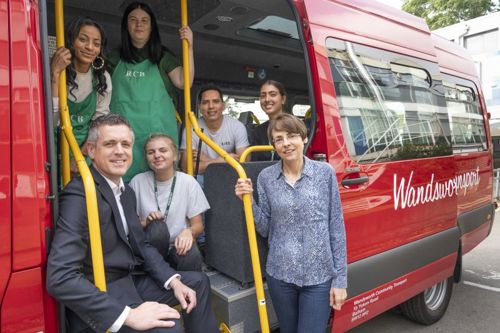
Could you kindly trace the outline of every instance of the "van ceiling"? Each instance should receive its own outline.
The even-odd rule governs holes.
[[[292,11],[287,0],[188,0],[189,24],[194,33],[194,43],[196,78],[197,82],[213,81],[233,85],[239,85],[244,89],[255,90],[262,83],[263,79],[248,77],[248,69],[264,69],[268,75],[264,78],[282,81],[289,90],[306,91],[307,87],[304,58],[301,44],[298,40],[276,33],[256,30],[247,28],[270,15],[277,16],[295,21]],[[87,0],[65,0],[64,5],[66,22],[78,15],[89,16],[102,24],[108,37],[108,51],[119,46],[121,17],[124,10],[131,1]],[[163,44],[181,59],[181,44],[177,34],[180,23],[180,1],[162,0],[146,1],[153,9],[157,17]],[[49,31],[51,35],[55,34],[53,6],[53,0],[48,1],[49,14]]]

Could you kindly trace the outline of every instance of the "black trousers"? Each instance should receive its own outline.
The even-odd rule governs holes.
[[[200,272],[195,272],[187,271],[185,272],[180,272],[181,276],[181,281],[196,292],[197,305],[189,314],[183,313],[184,324],[186,332],[195,333],[215,333],[219,332],[215,317],[211,308],[210,291],[210,283],[208,277],[204,274]],[[134,280],[138,292],[144,301],[155,301],[172,306],[179,304],[172,290],[165,290],[163,286],[159,287],[146,275],[134,276]],[[181,326],[176,324],[174,328],[153,331],[172,333],[171,332],[184,332]],[[132,331],[123,331],[126,332],[134,332]]]
[[[219,333],[214,314],[211,308],[210,291],[210,283],[208,277],[204,274],[200,272],[188,272],[180,272],[181,276],[181,281],[196,292],[197,306],[188,314],[182,313],[184,324],[184,329],[179,320],[172,320],[177,324],[171,328],[157,328],[140,332],[157,333],[179,333],[183,332],[196,333]],[[172,306],[179,304],[172,290],[166,290],[164,287],[157,284],[147,275],[130,275],[124,278],[109,284],[107,292],[132,308],[134,308],[147,301],[154,301]],[[119,333],[140,333],[128,327],[122,326]],[[71,319],[69,332],[89,333],[93,331],[89,328],[82,330],[71,329]],[[131,281],[136,288],[131,290]],[[71,317],[75,318],[73,312]]]
[[[170,265],[170,266],[179,271],[201,271],[203,258],[196,243],[194,243],[191,249],[184,255],[178,255],[175,248],[169,249],[170,239],[170,235],[167,225],[162,221],[153,221],[146,226],[145,230],[145,234],[148,240],[158,251]]]

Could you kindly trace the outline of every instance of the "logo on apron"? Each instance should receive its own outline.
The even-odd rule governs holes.
[[[80,124],[85,122],[84,116],[80,115],[70,115],[71,121],[74,123],[78,123]]]
[[[145,77],[145,72],[141,71],[131,70],[127,70],[125,74],[126,77],[132,77],[136,78],[141,77]]]

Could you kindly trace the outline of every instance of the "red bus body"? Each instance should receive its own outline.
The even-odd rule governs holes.
[[[493,220],[493,213],[476,214],[477,219],[467,215],[492,206],[492,156],[491,143],[485,151],[459,153],[433,158],[364,164],[358,164],[350,157],[341,124],[341,116],[328,56],[327,41],[332,38],[420,59],[438,66],[440,73],[470,81],[476,86],[485,124],[489,124],[484,101],[473,63],[463,50],[431,34],[423,20],[368,0],[294,0],[294,4],[304,27],[317,117],[316,133],[308,154],[324,153],[336,171],[339,182],[355,174],[369,177],[369,182],[347,188],[339,184],[347,232],[349,273],[368,272],[363,281],[348,281],[361,286],[351,296],[341,311],[334,313],[334,332],[343,332],[399,304],[452,275],[462,255],[474,248],[489,234]],[[46,126],[44,100],[47,96],[43,89],[42,62],[37,1],[0,0],[0,273],[0,331],[4,333],[17,332],[57,332],[55,302],[46,294],[44,277],[47,249],[47,229],[51,228],[50,189],[46,167],[47,159]],[[395,194],[402,178],[416,186],[426,186],[432,179],[442,182],[473,171],[479,175],[479,185],[435,201],[404,208],[395,208]],[[452,229],[459,233],[456,248],[435,258],[419,258],[414,263],[403,260],[411,253],[418,258],[421,247],[433,249],[439,242],[436,237],[453,238]],[[491,142],[488,125],[486,127],[487,141]],[[387,279],[391,273],[395,279]]]
[[[394,162],[356,165],[346,150],[345,138],[340,129],[340,114],[325,44],[325,40],[332,37],[437,63],[442,74],[448,74],[469,80],[480,88],[480,83],[471,59],[462,48],[431,34],[424,21],[406,13],[383,6],[374,1],[348,1],[306,0],[299,3],[306,8],[308,29],[314,43],[308,45],[312,63],[315,98],[320,119],[318,133],[311,148],[312,152],[325,152],[336,171],[339,180],[350,175],[348,169],[359,168],[359,174],[367,175],[371,179],[368,183],[352,188],[340,187],[347,234],[349,273],[354,263],[393,252],[406,245],[424,242],[432,236],[457,227],[457,220],[468,213],[492,204],[492,159],[491,144],[487,151],[457,154],[435,158],[398,161]],[[341,311],[335,313],[333,332],[343,332],[401,303],[453,274],[458,256],[466,253],[477,245],[489,234],[493,220],[492,214],[486,214],[476,226],[468,229],[460,235],[461,249],[453,252],[414,270],[349,299]],[[436,179],[448,179],[472,170],[478,170],[481,185],[471,191],[461,191],[456,195],[438,201],[404,209],[394,210],[393,177],[408,177],[413,170],[413,184],[427,184],[432,173]],[[488,124],[484,100],[479,89],[479,98],[483,113],[484,124]],[[401,265],[405,263],[387,261],[387,265],[377,267],[379,271],[390,270],[392,265]],[[377,271],[367,272],[365,279],[376,279],[381,273]],[[486,125],[487,138],[490,143],[489,129]]]

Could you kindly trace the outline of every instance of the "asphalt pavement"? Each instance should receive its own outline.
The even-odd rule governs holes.
[[[440,321],[430,326],[423,326],[410,321],[396,311],[392,310],[380,315],[348,332],[353,333],[397,333],[401,332],[410,333],[414,332],[423,333],[437,332],[484,333],[500,333],[500,211],[497,211],[492,233],[480,245],[464,256],[462,282],[454,285],[453,294],[446,314]]]

